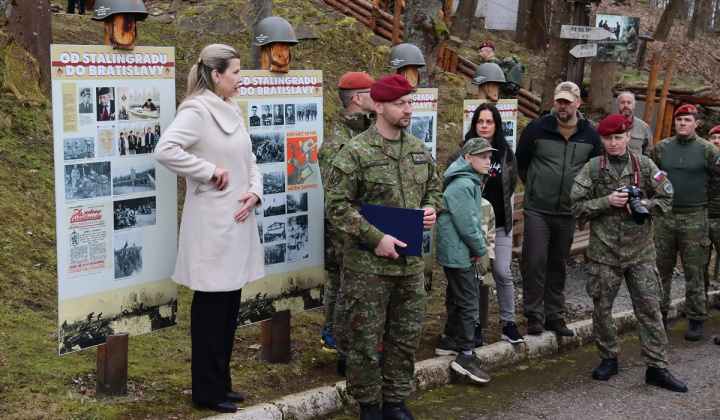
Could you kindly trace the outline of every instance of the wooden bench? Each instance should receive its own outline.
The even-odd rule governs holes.
[[[512,234],[512,258],[521,262],[524,228],[524,222],[522,206],[524,197],[524,193],[516,193],[514,196],[514,207],[512,225],[513,225]],[[589,244],[589,237],[590,231],[583,221],[578,221],[573,238],[573,242],[570,251],[570,255],[584,254]]]

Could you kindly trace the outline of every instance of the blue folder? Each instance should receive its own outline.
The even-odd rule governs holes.
[[[384,233],[390,235],[403,242],[407,245],[405,248],[395,247],[397,254],[422,257],[422,251],[424,210],[369,204],[363,203],[361,207],[361,215],[371,224]],[[358,249],[367,250],[371,250],[367,247],[361,244]]]

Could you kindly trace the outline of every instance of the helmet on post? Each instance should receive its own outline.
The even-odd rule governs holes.
[[[92,20],[103,20],[113,15],[123,13],[130,13],[135,15],[135,21],[144,21],[148,16],[148,12],[142,0],[97,0],[95,4]]]
[[[426,64],[422,53],[418,47],[412,44],[407,43],[403,43],[392,48],[388,58],[388,68],[393,68],[395,69],[410,65],[415,65],[423,68]]]
[[[281,17],[273,16],[264,19],[257,23],[253,31],[252,45],[261,46],[276,42],[286,43],[292,45],[294,45],[298,43],[294,30],[288,21]]]
[[[474,73],[472,83],[478,85],[490,82],[502,83],[506,82],[505,76],[500,66],[494,63],[487,62],[482,64],[477,67]]]

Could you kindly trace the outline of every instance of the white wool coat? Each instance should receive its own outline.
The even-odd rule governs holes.
[[[178,252],[173,281],[197,291],[217,292],[238,290],[249,282],[264,277],[264,262],[254,211],[245,222],[236,222],[234,216],[243,204],[237,199],[250,191],[260,198],[255,206],[262,205],[262,178],[252,151],[251,141],[239,109],[235,103],[223,100],[211,91],[207,90],[201,94],[182,103],[172,124],[165,130],[154,152],[156,160],[178,175],[185,177],[187,189],[181,222]],[[217,166],[226,169],[229,175],[229,186],[221,192],[211,179]]]

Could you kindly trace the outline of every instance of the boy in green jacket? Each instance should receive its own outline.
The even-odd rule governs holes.
[[[448,283],[446,294],[446,305],[448,316],[443,335],[438,338],[435,351],[436,355],[458,355],[451,365],[451,368],[477,382],[488,382],[490,378],[481,368],[474,353],[475,314],[478,310],[478,286],[475,280],[475,264],[488,252],[482,229],[482,187],[483,175],[489,174],[492,148],[488,140],[480,138],[475,138],[467,141],[463,147],[463,159],[456,160],[445,172],[443,202],[446,209],[437,219],[437,238],[436,257],[437,263],[443,267]]]

